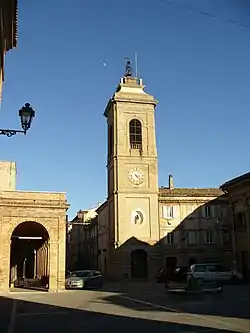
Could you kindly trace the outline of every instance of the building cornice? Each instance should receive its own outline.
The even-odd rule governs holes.
[[[36,202],[30,202],[18,200],[13,200],[3,199],[1,200],[0,201],[0,207],[15,207],[24,208],[28,209],[29,208],[33,209],[38,208],[60,209],[62,209],[69,210],[67,209],[71,206],[65,202],[57,201],[52,202],[36,200]]]

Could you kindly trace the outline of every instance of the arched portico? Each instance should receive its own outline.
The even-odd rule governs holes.
[[[18,224],[17,226],[13,231],[11,235],[10,242],[10,276],[9,287],[18,287],[22,286],[29,287],[29,286],[34,287],[38,286],[48,290],[49,286],[49,234],[46,228],[40,223],[32,221],[28,221]]]
[[[43,276],[44,285],[49,287],[49,291],[57,291],[64,290],[65,286],[66,231],[66,213],[68,206],[65,193],[50,193],[28,192],[14,191],[12,192],[0,193],[0,209],[1,213],[0,218],[0,291],[8,291],[14,280],[19,276],[25,275],[28,278],[40,278]],[[26,258],[26,263],[23,262]]]

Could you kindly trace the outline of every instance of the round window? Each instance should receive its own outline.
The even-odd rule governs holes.
[[[131,215],[131,222],[136,225],[139,225],[143,223],[144,218],[143,213],[139,210],[137,209],[133,211]]]

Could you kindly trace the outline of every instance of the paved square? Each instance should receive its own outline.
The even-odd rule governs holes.
[[[245,306],[241,306],[243,313],[237,317],[233,316],[231,308],[236,300],[229,302],[230,295],[234,297],[238,294],[238,304],[249,301],[247,293],[226,292],[225,295],[198,299],[188,299],[167,295],[162,286],[157,286],[154,293],[152,288],[136,287],[137,293],[132,287],[122,288],[107,288],[101,291],[69,291],[52,294],[38,292],[14,293],[0,297],[0,332],[13,333],[36,331],[36,333],[65,332],[78,332],[82,329],[88,332],[105,332],[109,330],[116,332],[134,332],[141,329],[145,333],[154,331],[161,332],[198,332],[202,333],[235,332],[250,332],[250,318],[245,311]],[[216,314],[217,309],[223,308],[224,314]],[[229,308],[231,315],[225,315]]]

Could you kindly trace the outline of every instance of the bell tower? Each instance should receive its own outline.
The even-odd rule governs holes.
[[[133,237],[140,241],[145,242],[152,245],[159,240],[158,195],[158,174],[156,140],[155,129],[155,109],[157,102],[153,97],[144,91],[144,86],[141,79],[133,76],[130,62],[128,59],[124,76],[122,77],[114,95],[109,101],[104,114],[107,119],[108,133],[108,154],[107,159],[109,222],[110,236],[117,248]]]

